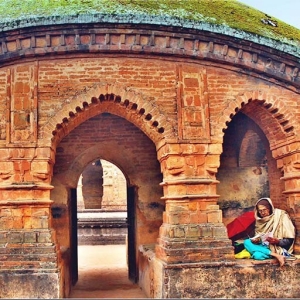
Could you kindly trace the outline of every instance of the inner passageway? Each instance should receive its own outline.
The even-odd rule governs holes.
[[[73,288],[69,298],[116,298],[123,299],[127,298],[136,299],[143,299],[147,298],[141,289],[137,284],[133,284],[128,278],[128,271],[126,259],[126,245],[78,245],[78,263],[79,275],[77,284]]]

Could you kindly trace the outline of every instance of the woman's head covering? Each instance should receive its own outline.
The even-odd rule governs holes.
[[[258,234],[272,232],[274,237],[279,239],[286,238],[290,238],[295,239],[295,229],[293,224],[289,216],[286,211],[276,208],[274,208],[273,204],[270,198],[263,197],[265,198],[261,198],[256,202],[254,210],[256,222],[255,223],[255,233]],[[262,218],[258,211],[258,205],[262,205],[270,209],[270,215]],[[277,245],[269,245],[271,251],[282,254],[282,248]],[[293,243],[287,252],[292,253],[293,249]]]
[[[262,205],[266,207],[270,211],[270,215],[272,215],[274,210],[274,208],[272,202],[270,198],[260,198],[257,202],[255,206],[255,210],[258,217],[261,217],[258,211],[258,205]]]

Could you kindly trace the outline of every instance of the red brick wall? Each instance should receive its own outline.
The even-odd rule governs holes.
[[[298,97],[292,91],[281,88],[273,83],[239,73],[234,67],[219,68],[218,64],[178,63],[174,60],[147,59],[136,57],[121,57],[100,55],[96,57],[62,58],[54,60],[42,60],[38,62],[21,64],[9,67],[4,67],[0,73],[0,81],[7,85],[7,89],[1,89],[2,98],[12,99],[13,104],[19,100],[13,96],[15,90],[26,91],[27,98],[33,99],[30,114],[37,109],[37,114],[25,127],[24,139],[31,142],[31,133],[35,135],[35,120],[38,125],[39,143],[49,145],[49,128],[55,130],[57,116],[61,116],[60,121],[64,118],[70,118],[70,107],[75,114],[78,103],[82,109],[84,101],[91,103],[90,90],[95,98],[101,93],[105,94],[110,85],[117,87],[122,91],[123,102],[126,95],[126,88],[138,92],[138,94],[128,94],[128,100],[133,103],[138,102],[146,95],[147,110],[152,112],[154,106],[156,117],[164,114],[165,122],[174,130],[173,138],[222,144],[223,140],[223,132],[231,118],[237,111],[242,110],[262,128],[273,148],[290,133],[285,131],[286,124],[294,126],[294,133],[298,127],[296,122],[297,108],[295,104]],[[89,136],[90,129],[87,124],[81,124],[82,128],[87,127],[77,140],[78,144],[74,145],[72,137],[76,131],[67,134],[66,140],[72,139],[72,144],[63,153],[58,146],[55,168],[55,172],[65,171],[66,166],[60,163],[60,159],[71,162],[74,157],[71,151],[75,149],[82,151],[91,145],[83,143]],[[101,132],[101,139],[108,141],[113,136],[116,144],[121,143],[128,149],[132,148],[138,141],[133,134],[121,133],[118,127],[113,132],[105,131]],[[27,180],[34,179],[33,172],[41,172],[46,174],[50,171],[41,163],[29,165],[26,169],[24,175]],[[141,128],[147,135],[151,135],[151,130],[145,125],[144,116],[139,120]],[[132,159],[142,159],[141,153],[146,154],[148,147],[142,146],[140,150],[136,153]],[[7,101],[0,102],[2,114],[0,119],[5,120]],[[280,199],[281,188],[276,184],[276,198]],[[113,113],[120,114],[120,110],[108,105]],[[6,161],[6,169],[12,168],[11,163]],[[82,120],[77,118],[74,126],[79,125]],[[12,139],[2,135],[2,141]],[[11,141],[16,143],[18,136],[14,136]],[[14,181],[21,177],[16,176],[8,180]],[[26,114],[28,103],[22,108]],[[196,106],[196,115],[190,107]],[[122,116],[130,120],[131,116],[127,114]],[[294,107],[293,111],[287,110],[288,106]],[[116,127],[109,124],[105,128],[114,128]],[[13,128],[9,125],[7,133]],[[26,103],[25,95],[22,101]],[[155,156],[154,146],[152,156]],[[144,170],[150,167],[146,164]],[[275,182],[279,181],[278,175]],[[216,160],[216,166],[220,163]],[[4,128],[5,121],[2,122]]]
[[[39,122],[40,127],[47,121],[50,115],[54,114],[67,100],[71,101],[72,97],[82,93],[100,83],[105,82],[111,85],[117,85],[125,88],[136,89],[148,96],[152,98],[156,105],[158,105],[163,113],[167,113],[171,117],[175,118],[176,106],[176,64],[164,61],[163,63],[159,60],[130,58],[124,57],[120,58],[116,57],[103,57],[99,58],[88,58],[48,61],[39,63],[39,95],[41,116]]]

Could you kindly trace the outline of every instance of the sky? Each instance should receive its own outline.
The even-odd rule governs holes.
[[[241,2],[256,9],[261,11],[286,23],[300,29],[300,0],[238,0]]]

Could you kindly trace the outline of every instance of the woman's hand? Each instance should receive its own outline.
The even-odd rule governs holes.
[[[279,243],[279,239],[270,237],[269,237],[265,240],[267,241],[271,244],[274,245],[278,245]]]
[[[260,237],[253,239],[252,237],[251,241],[253,244],[257,244],[261,243],[261,238]]]

